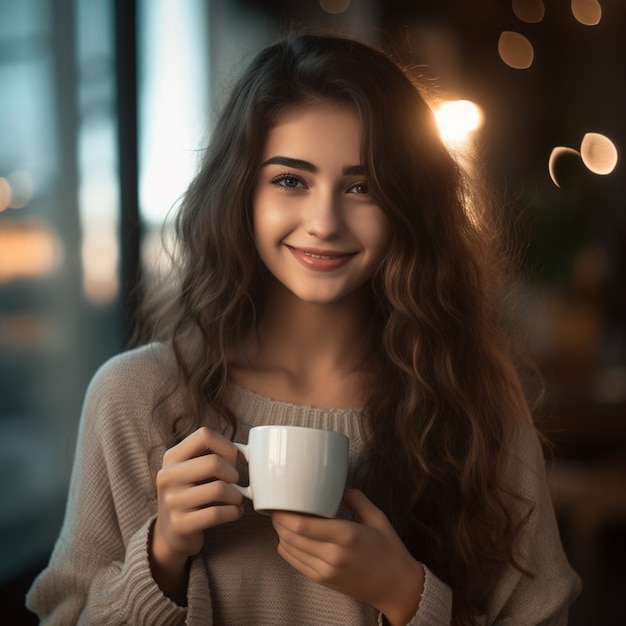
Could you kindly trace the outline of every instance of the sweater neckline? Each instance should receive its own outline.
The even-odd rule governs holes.
[[[250,402],[261,405],[270,405],[297,412],[318,413],[329,413],[349,415],[362,415],[364,407],[345,407],[341,408],[329,407],[321,407],[314,405],[302,403],[295,403],[278,399],[271,396],[266,396],[229,380],[227,387],[232,398],[238,396],[246,399]]]

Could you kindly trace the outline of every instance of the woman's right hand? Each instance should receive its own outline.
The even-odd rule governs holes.
[[[239,519],[243,513],[242,496],[232,485],[239,477],[235,468],[237,449],[229,439],[203,426],[165,452],[160,470],[156,480],[158,499],[158,515],[152,532],[151,549],[151,565],[154,577],[164,593],[182,605],[186,588],[186,566],[189,557],[198,553],[202,548],[205,529]]]

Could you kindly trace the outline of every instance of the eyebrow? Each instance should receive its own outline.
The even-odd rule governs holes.
[[[317,166],[307,161],[290,157],[282,156],[273,156],[262,163],[260,167],[265,167],[269,165],[280,165],[312,173],[318,173],[319,169]],[[348,176],[357,175],[361,175],[365,172],[361,165],[349,165],[343,167],[343,174]]]

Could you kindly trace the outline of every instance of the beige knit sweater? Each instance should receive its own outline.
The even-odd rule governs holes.
[[[165,447],[164,427],[172,431],[172,419],[180,399],[170,398],[153,416],[153,406],[172,375],[174,363],[166,348],[154,345],[124,353],[105,364],[95,376],[86,394],[64,525],[47,568],[37,578],[28,594],[27,604],[46,624],[159,625],[189,624],[286,625],[355,625],[378,624],[380,617],[374,609],[309,581],[283,561],[276,552],[277,539],[268,517],[256,513],[248,506],[242,520],[207,530],[204,549],[192,560],[188,590],[188,606],[183,609],[164,596],[151,576],[147,549],[149,533],[157,511],[155,479]],[[491,601],[488,614],[479,618],[480,624],[566,624],[568,605],[579,590],[579,582],[564,556],[546,486],[540,447],[528,431],[524,433],[510,465],[511,487],[536,501],[536,508],[518,543],[522,560],[537,576],[532,580],[512,568],[504,574]],[[364,434],[359,410],[332,410],[282,403],[233,386],[228,389],[228,404],[242,423],[237,440],[246,442],[250,426],[265,424],[296,424],[339,431],[349,437],[352,470],[364,448]],[[449,623],[452,597],[449,588],[426,568],[426,582],[418,613],[410,625],[436,626]],[[239,467],[245,485],[245,467]]]

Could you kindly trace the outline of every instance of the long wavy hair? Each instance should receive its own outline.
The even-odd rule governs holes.
[[[461,168],[441,142],[432,111],[409,72],[387,54],[352,39],[307,34],[288,37],[260,51],[237,83],[224,107],[198,173],[185,194],[177,216],[178,283],[153,335],[172,345],[187,403],[179,421],[182,434],[201,424],[209,408],[223,418],[224,432],[235,433],[237,421],[223,401],[231,361],[242,339],[254,329],[263,305],[265,276],[253,242],[252,197],[266,135],[286,106],[328,101],[352,107],[362,121],[362,162],[370,190],[389,219],[392,231],[388,254],[372,281],[375,354],[379,381],[364,411],[370,433],[369,455],[358,471],[358,484],[387,515],[413,555],[424,562],[454,589],[454,623],[465,624],[484,611],[502,567],[515,562],[514,539],[532,506],[508,492],[502,476],[518,422],[531,419],[513,362],[513,349],[501,304],[507,266],[501,255],[499,226]]]

